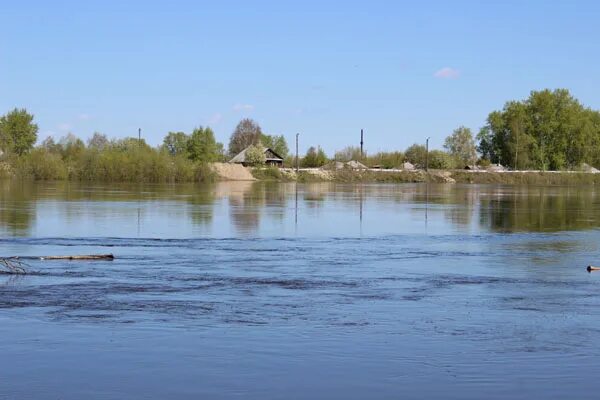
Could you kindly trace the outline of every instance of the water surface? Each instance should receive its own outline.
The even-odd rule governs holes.
[[[0,277],[0,399],[59,399],[336,398],[597,398],[600,348],[594,343],[600,332],[600,275],[585,273],[584,266],[599,260],[600,197],[594,188],[434,185],[375,185],[224,183],[213,185],[140,186],[120,185],[27,184],[0,182],[0,256],[27,256],[99,253],[115,253],[113,262],[74,262],[29,260],[32,275]]]

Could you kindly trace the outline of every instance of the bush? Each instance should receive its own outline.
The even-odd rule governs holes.
[[[400,168],[404,162],[405,156],[402,152],[394,151],[396,152],[380,152],[366,158],[365,162],[367,165],[372,166],[378,165],[382,167],[380,168],[387,169]]]
[[[67,168],[60,155],[47,152],[45,149],[40,148],[36,148],[29,153],[18,158],[15,162],[17,176],[24,178],[28,178],[36,180],[62,180],[67,178]]]
[[[416,166],[423,167],[425,166],[427,153],[426,146],[417,144],[414,144],[408,148],[405,153],[406,160]]]
[[[247,164],[251,166],[255,166],[264,165],[266,161],[265,149],[260,145],[251,145],[246,151],[245,156],[245,160]]]
[[[443,151],[439,150],[434,150],[429,152],[429,168],[436,169],[451,169],[455,167],[455,161],[453,157],[449,154]]]
[[[347,162],[353,160],[361,160],[365,155],[361,154],[361,150],[360,147],[350,146],[336,152],[334,156],[334,161]]]
[[[302,167],[309,168],[317,168],[325,165],[329,161],[325,153],[320,147],[316,148],[314,147],[310,147],[301,162]]]
[[[486,168],[490,166],[491,164],[490,160],[489,160],[485,158],[481,158],[477,161],[477,165],[483,168]]]
[[[263,180],[280,180],[285,179],[280,169],[273,166],[261,168],[256,168],[252,169],[252,174],[256,179]]]

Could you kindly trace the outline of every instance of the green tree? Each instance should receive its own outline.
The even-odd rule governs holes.
[[[320,167],[324,165],[329,161],[324,151],[320,147],[316,148],[311,146],[302,160],[302,166],[305,168],[316,168]]]
[[[30,114],[24,109],[18,109],[16,108],[0,118],[0,149],[8,153],[13,153],[19,155],[23,155],[33,148],[33,146],[37,139],[38,126],[33,122],[34,116]]]
[[[187,153],[188,149],[188,144],[190,137],[183,132],[169,132],[163,140],[163,145],[166,150],[172,155],[183,155]]]
[[[56,154],[60,154],[61,150],[61,146],[58,144],[56,144],[54,139],[52,136],[48,136],[41,144],[41,148],[45,150],[49,153]]]
[[[494,145],[494,136],[489,126],[486,126],[481,128],[476,138],[478,143],[477,146],[477,150],[481,155],[482,158],[488,160],[497,160],[498,158],[499,149]]]
[[[507,102],[501,111],[495,111],[489,114],[486,125],[478,135],[479,144],[478,149],[484,157],[495,163],[500,163],[518,169],[544,169],[558,170],[566,168],[575,168],[583,162],[598,166],[600,161],[597,155],[600,150],[600,113],[583,106],[566,89],[533,91],[527,100]]]
[[[257,145],[261,143],[262,131],[260,125],[255,121],[251,119],[243,119],[236,127],[230,138],[229,146],[228,148],[230,156],[234,156],[251,145]]]
[[[149,151],[153,149],[145,142],[145,139],[140,139],[133,137],[127,137],[125,138],[111,141],[110,145],[112,149],[114,149],[123,152],[128,152],[133,153],[141,151]]]
[[[289,149],[285,137],[282,135],[271,135],[261,134],[261,141],[264,146],[271,149],[276,153],[283,158],[286,158],[289,152]]]
[[[245,156],[245,160],[248,165],[254,166],[258,166],[266,164],[266,159],[265,148],[260,144],[258,145],[251,145],[247,148]]]
[[[425,167],[427,155],[427,151],[426,146],[418,144],[414,144],[406,149],[405,153],[404,153],[407,161],[417,166],[421,167]]]
[[[361,160],[362,157],[360,147],[350,146],[336,152],[334,156],[334,160],[342,162],[347,162],[353,160]],[[363,155],[366,156],[366,154]]]
[[[455,129],[453,133],[445,139],[444,148],[448,150],[449,154],[458,160],[462,165],[470,165],[475,163],[477,159],[477,156],[475,144],[471,130],[463,126],[460,127]]]
[[[436,169],[450,169],[455,168],[454,158],[449,154],[443,151],[439,150],[433,150],[429,152],[429,168]]]
[[[101,151],[105,149],[109,146],[110,142],[107,137],[107,136],[98,132],[94,132],[93,136],[88,141],[88,146],[89,148]]]
[[[207,162],[213,162],[219,160],[219,147],[215,139],[213,130],[208,127],[204,128],[201,127],[194,129],[187,143],[187,148],[188,156],[192,161]]]
[[[66,161],[72,161],[78,159],[82,155],[85,150],[85,145],[83,141],[71,133],[68,133],[66,136],[62,137],[59,143],[60,148],[62,157]]]
[[[400,168],[405,159],[405,155],[401,152],[395,151],[393,152],[379,152],[371,156],[367,157],[365,161],[369,166],[373,166],[377,165],[384,169]]]

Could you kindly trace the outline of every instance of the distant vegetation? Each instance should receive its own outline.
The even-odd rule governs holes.
[[[14,177],[37,180],[69,180],[115,182],[149,182],[156,183],[213,181],[216,177],[207,164],[214,162],[223,162],[229,160],[231,154],[226,154],[223,144],[217,142],[211,127],[198,127],[189,134],[182,132],[170,132],[164,137],[162,145],[153,148],[142,139],[130,137],[121,139],[110,139],[104,134],[94,133],[87,144],[74,135],[69,133],[57,141],[52,137],[45,138],[38,146],[33,146],[37,139],[38,126],[33,122],[34,116],[23,109],[15,109],[0,118],[0,178]],[[284,136],[263,134],[258,123],[248,119],[241,122],[231,136],[230,151],[251,146],[250,157],[256,154],[255,164],[264,164],[265,155],[258,147],[270,146],[284,158],[289,153]]]
[[[38,129],[33,116],[24,109],[15,109],[0,117],[0,177],[14,176],[39,180],[61,180],[147,182],[188,182],[212,180],[213,176],[207,163],[227,160],[250,146],[248,156],[254,166],[264,164],[264,154],[259,148],[269,147],[284,159],[284,165],[290,167],[298,164],[303,167],[321,167],[333,161],[347,162],[354,159],[368,166],[385,169],[402,168],[405,161],[422,168],[427,164],[431,169],[459,169],[475,164],[486,166],[492,163],[502,164],[513,169],[556,170],[578,169],[584,163],[600,168],[600,113],[582,105],[566,90],[533,91],[526,100],[507,102],[502,110],[490,113],[485,124],[475,137],[469,128],[462,126],[453,131],[444,141],[444,150],[427,150],[423,143],[415,143],[403,151],[389,151],[372,154],[362,153],[359,147],[348,146],[329,157],[320,146],[311,146],[299,161],[291,154],[284,135],[265,135],[258,123],[251,119],[243,119],[236,127],[230,138],[227,149],[215,139],[214,133],[210,127],[198,127],[188,134],[180,131],[167,133],[161,145],[153,148],[138,138],[110,139],[100,133],[95,133],[87,143],[69,133],[57,141],[50,136],[36,146]],[[268,175],[278,175],[271,170]]]
[[[576,167],[583,163],[600,166],[600,112],[585,107],[566,90],[532,92],[529,98],[523,101],[508,101],[502,110],[489,113],[486,125],[481,129],[478,135],[479,144],[478,148],[483,158],[487,159],[494,163],[502,163],[517,169],[559,170]]]

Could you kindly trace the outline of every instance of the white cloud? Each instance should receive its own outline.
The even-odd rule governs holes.
[[[92,118],[91,117],[89,114],[83,113],[78,116],[78,119],[82,121],[86,121]]]
[[[449,67],[445,67],[441,69],[434,73],[434,77],[441,79],[456,79],[460,76],[460,72],[456,69]]]
[[[249,104],[236,104],[233,106],[233,110],[236,112],[252,111],[254,110],[254,106]]]

